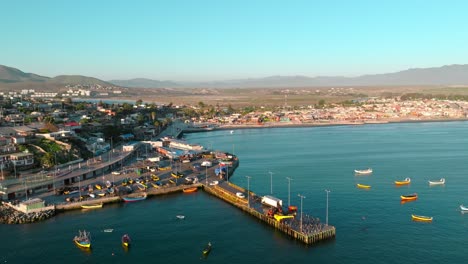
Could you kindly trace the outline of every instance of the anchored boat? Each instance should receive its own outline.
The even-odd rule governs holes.
[[[354,170],[355,174],[360,175],[372,174],[373,172],[374,171],[370,168],[363,170]]]
[[[208,243],[205,248],[204,248],[202,252],[204,256],[206,256],[210,253],[212,245],[211,246],[211,242],[208,242]]]
[[[405,195],[401,195],[400,197],[402,202],[403,201],[413,201],[417,199],[418,197],[417,193],[412,193],[414,194]]]
[[[463,211],[467,211],[468,213],[468,207],[463,206],[465,205],[460,205],[460,209]]]
[[[442,178],[438,181],[428,181],[429,183],[429,185],[441,185],[445,184],[445,178]]]
[[[432,222],[433,218],[433,217],[424,216],[416,215],[412,214],[412,220],[415,221],[430,222]]]
[[[396,181],[394,182],[396,186],[406,185],[410,184],[411,180],[410,178],[405,178],[405,180],[401,181]]]
[[[91,240],[90,233],[83,230],[84,231],[79,231],[79,235],[75,236],[73,240],[77,246],[84,248],[90,248],[91,246]]]
[[[358,188],[366,189],[370,189],[372,187],[370,185],[358,184],[357,185]]]

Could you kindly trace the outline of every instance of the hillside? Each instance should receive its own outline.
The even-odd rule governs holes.
[[[96,78],[83,76],[79,75],[60,75],[55,77],[48,80],[48,82],[72,85],[80,85],[78,84],[85,85],[91,85],[96,84],[94,85],[109,86],[113,86],[113,84],[100,80]]]
[[[0,83],[5,83],[26,82],[43,82],[48,80],[50,78],[30,73],[26,73],[18,69],[2,65],[0,65]]]

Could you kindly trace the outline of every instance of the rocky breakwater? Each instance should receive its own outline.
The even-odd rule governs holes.
[[[55,210],[45,210],[36,212],[24,213],[4,204],[0,204],[0,223],[7,224],[21,224],[32,223],[40,221],[45,220],[55,215]]]

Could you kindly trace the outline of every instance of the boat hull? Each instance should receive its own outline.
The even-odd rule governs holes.
[[[103,204],[101,203],[102,204],[87,205],[81,205],[81,208],[84,209],[97,209],[102,208]]]
[[[186,193],[190,193],[197,192],[198,188],[196,187],[190,187],[192,188],[187,188],[183,189],[183,192]]]
[[[463,211],[467,211],[468,213],[468,207],[463,206],[465,205],[460,205],[460,209]]]
[[[414,195],[401,195],[400,197],[402,202],[403,201],[412,201],[417,200],[418,196],[417,194],[412,194]]]
[[[412,220],[415,221],[428,222],[432,222],[433,218],[434,217],[422,216],[416,215],[412,215]]]
[[[89,248],[91,247],[91,243],[82,243],[76,240],[74,240],[75,244],[79,247],[84,248]]]
[[[124,202],[135,202],[145,200],[147,197],[147,195],[145,194],[141,196],[125,197],[123,197]]]
[[[358,184],[356,185],[358,188],[365,189],[369,189],[372,187],[369,185]]]

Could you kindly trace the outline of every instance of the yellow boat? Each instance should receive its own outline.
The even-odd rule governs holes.
[[[81,208],[84,209],[95,209],[102,208],[103,204],[104,203],[98,203],[100,204],[95,204],[81,205]]]
[[[151,177],[153,181],[157,181],[161,179],[157,176],[158,175],[153,174],[152,173]]]
[[[412,220],[416,221],[431,222],[432,222],[433,218],[433,217],[424,216],[416,215],[412,214]]]
[[[290,218],[294,218],[294,216],[292,215],[281,215],[275,214],[274,216],[275,220],[277,220],[279,222],[284,219]]]
[[[411,180],[410,178],[406,178],[405,180],[401,181],[396,181],[394,182],[396,186],[406,185],[410,184]]]
[[[417,199],[418,197],[419,196],[415,193],[408,195],[401,195],[400,197],[402,202],[403,201],[412,201]]]
[[[160,186],[152,182],[151,181],[151,185],[155,188],[160,188]]]
[[[358,189],[359,188],[365,189],[369,189],[372,187],[369,185],[357,184]]]

